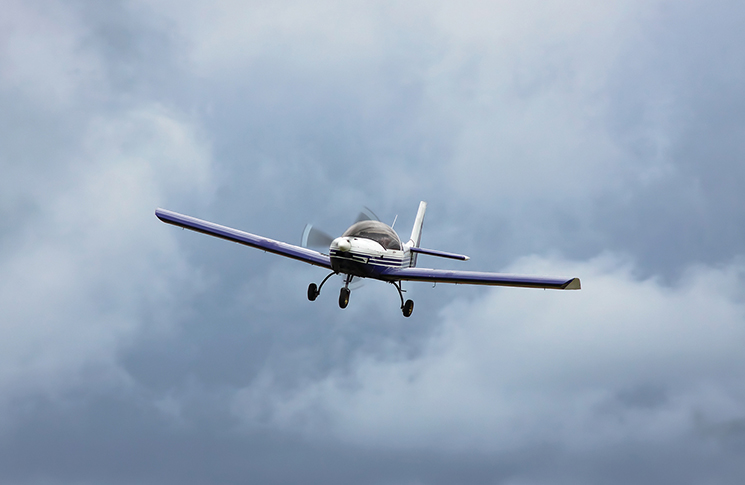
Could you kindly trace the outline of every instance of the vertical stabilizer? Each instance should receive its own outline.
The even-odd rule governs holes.
[[[421,201],[417,213],[411,235],[411,237],[407,245],[410,247],[419,247],[421,239],[423,223],[425,213],[427,205],[426,201]],[[416,266],[417,253],[411,253],[410,267]]]

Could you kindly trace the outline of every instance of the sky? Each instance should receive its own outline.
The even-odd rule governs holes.
[[[309,483],[314,484],[741,484],[745,473],[745,59],[745,3],[732,1],[528,1],[396,2],[0,0],[0,483],[13,485]],[[153,216],[158,206],[297,245],[306,222],[339,235],[366,206],[407,239],[420,199],[428,202],[422,246],[470,255],[468,263],[421,256],[419,266],[580,277],[583,289],[571,292],[411,283],[403,285],[416,304],[412,318],[402,317],[396,290],[375,280],[353,290],[348,309],[337,308],[338,277],[331,279],[315,303],[306,299],[307,284],[323,279],[325,270],[163,224]]]

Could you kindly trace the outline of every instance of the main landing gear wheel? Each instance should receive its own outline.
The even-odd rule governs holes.
[[[410,317],[413,312],[414,302],[411,300],[407,300],[404,305],[402,309],[402,314],[403,312],[404,317]]]
[[[310,283],[308,287],[308,291],[307,294],[308,298],[310,301],[314,301],[316,299],[320,292],[319,292],[316,284],[314,283]]]
[[[393,284],[397,290],[400,298],[401,304],[401,309],[404,317],[410,317],[413,312],[414,302],[411,300],[406,300],[404,303],[403,293],[406,290],[402,290],[400,281],[390,281],[389,283]]]
[[[337,274],[336,272],[332,272],[326,276],[318,286],[314,283],[310,283],[308,287],[307,296],[310,301],[314,301],[320,295],[321,289],[331,276]]]
[[[349,302],[350,295],[350,291],[348,288],[344,287],[340,289],[339,303],[339,305],[342,309],[346,308]]]

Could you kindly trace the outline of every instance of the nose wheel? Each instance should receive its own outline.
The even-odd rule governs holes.
[[[339,301],[339,305],[342,309],[346,308],[349,302],[350,295],[350,291],[347,287],[343,287],[340,291]]]
[[[351,292],[348,287],[353,277],[351,274],[347,274],[345,278],[345,282],[344,287],[341,288],[340,292],[339,301],[339,305],[342,309],[346,308],[349,302],[350,294]]]

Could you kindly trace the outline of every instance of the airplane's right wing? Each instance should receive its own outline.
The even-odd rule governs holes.
[[[182,214],[160,208],[155,211],[156,216],[163,222],[206,234],[294,259],[331,270],[330,256],[309,249],[270,239]]]
[[[468,284],[480,285],[520,287],[554,289],[581,289],[579,278],[561,278],[537,276],[531,276],[484,272],[463,271],[407,267],[405,268],[387,268],[377,277],[389,281],[417,281],[437,283]]]

